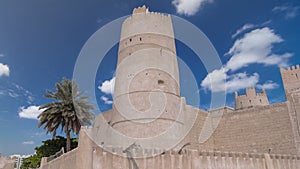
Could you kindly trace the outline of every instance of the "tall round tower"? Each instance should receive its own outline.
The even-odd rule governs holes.
[[[181,109],[181,104],[178,67],[172,22],[170,16],[165,15],[158,13],[149,12],[148,8],[144,7],[135,8],[131,17],[127,18],[122,25],[121,37],[119,45],[118,60],[114,93],[114,98],[113,113],[111,114],[110,125],[120,133],[132,138],[147,138],[156,137],[167,132],[171,126],[177,128],[176,134],[173,133],[165,136],[163,142],[175,139],[180,132],[183,123],[179,116]]]

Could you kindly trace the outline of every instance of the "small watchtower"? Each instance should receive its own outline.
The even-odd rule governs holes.
[[[281,74],[284,87],[286,95],[287,95],[292,92],[300,89],[300,70],[299,65],[295,65],[297,66],[288,67],[287,69],[281,68],[280,67],[280,72]]]
[[[269,102],[266,93],[265,89],[264,91],[263,89],[261,93],[257,93],[254,87],[249,87],[251,88],[246,88],[246,94],[242,95],[238,95],[238,92],[235,92],[235,108],[236,110],[241,109],[248,108],[252,107],[261,106],[269,105]]]

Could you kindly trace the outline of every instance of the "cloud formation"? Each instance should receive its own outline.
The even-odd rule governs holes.
[[[7,96],[17,100],[21,102],[26,102],[28,104],[32,104],[34,100],[35,99],[33,94],[31,92],[20,85],[9,81],[5,81],[1,86],[0,84],[0,95]]]
[[[203,81],[202,80],[201,85],[204,89],[209,90],[213,92],[220,92],[225,91],[229,93],[232,93],[239,90],[244,88],[253,86],[257,84],[259,80],[259,74],[257,73],[252,74],[254,75],[248,75],[246,72],[233,74],[232,75],[228,75],[228,69],[226,69],[222,68],[222,69],[215,70],[207,75]]]
[[[215,70],[208,74],[201,83],[202,88],[209,91],[216,92],[225,91],[229,93],[248,87],[257,85],[258,88],[263,89],[275,89],[279,85],[271,81],[268,81],[264,84],[258,84],[259,80],[259,73],[254,73],[251,75],[247,74],[247,72],[239,73],[233,73],[240,69],[248,66],[252,64],[261,64],[265,66],[275,65],[280,67],[283,66],[283,67],[288,65],[288,60],[293,54],[289,53],[277,54],[273,53],[272,49],[275,44],[283,42],[283,39],[271,29],[267,27],[252,30],[251,32],[247,33],[241,38],[237,39],[226,55],[232,56],[222,69]],[[243,28],[248,28],[254,25],[249,25]]]
[[[233,71],[234,71],[243,67],[246,67],[251,64],[256,63],[266,65],[275,65],[284,67],[288,65],[288,59],[293,55],[290,53],[276,54],[271,51],[275,44],[283,42],[283,39],[279,35],[275,34],[273,29],[266,27],[260,29],[256,29],[250,32],[245,34],[241,39],[236,40],[234,44],[231,48],[227,54],[232,56],[228,62],[225,67]]]
[[[3,76],[9,76],[10,72],[9,66],[2,63],[0,63],[0,77]]]
[[[266,21],[260,24],[254,24],[248,23],[244,25],[235,32],[232,36],[232,38],[235,38],[242,33],[248,30],[249,30],[259,27],[265,26],[269,24],[270,22],[271,24],[271,20],[267,20],[269,21]]]
[[[238,35],[247,30],[254,28],[256,26],[253,24],[246,24],[244,25],[239,29],[232,35],[232,38],[234,38]]]
[[[33,145],[34,143],[34,141],[25,141],[21,143],[24,145]]]
[[[98,89],[102,92],[107,95],[111,95],[111,97],[114,93],[115,79],[115,77],[113,77],[113,78],[109,80],[105,80],[102,84],[98,86]],[[104,95],[99,98],[105,103],[103,104],[107,104],[109,105],[113,103],[113,101],[108,98],[108,97]]]
[[[38,120],[38,118],[37,118],[40,113],[46,109],[43,109],[39,110],[39,106],[30,106],[26,108],[24,107],[20,107],[19,116],[21,118],[33,119]]]
[[[278,84],[270,80],[266,82],[263,84],[259,84],[255,86],[259,89],[261,89],[269,90],[277,88],[280,86]]]
[[[173,0],[172,3],[176,8],[177,12],[177,13],[182,14],[189,16],[195,15],[201,8],[204,4],[208,3],[212,3],[214,1],[212,0]]]
[[[98,85],[98,89],[102,92],[106,94],[111,94],[112,96],[114,92],[115,78],[114,76],[112,79],[104,81],[99,87]]]
[[[273,12],[276,13],[283,13],[285,15],[285,19],[291,19],[296,17],[297,16],[299,7],[292,6],[288,6],[285,5],[281,6],[277,6],[272,9]]]
[[[109,98],[105,96],[101,96],[101,100],[104,101],[105,104],[112,104],[114,102],[111,100],[109,100]]]

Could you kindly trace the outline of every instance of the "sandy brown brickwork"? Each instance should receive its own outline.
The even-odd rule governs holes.
[[[287,101],[290,114],[292,126],[292,129],[294,133],[294,140],[296,147],[299,153],[300,151],[300,90],[297,90],[293,89],[291,93],[287,93],[286,96],[288,101]]]
[[[288,108],[286,103],[281,103],[275,105],[260,107],[253,108],[231,112],[225,112],[217,128],[213,134],[207,142],[202,145],[202,149],[220,151],[233,151],[237,152],[260,153],[268,153],[291,154],[296,154],[297,152],[293,140],[293,132],[291,126],[290,117],[288,112]]]
[[[300,163],[300,156],[256,153],[238,153],[228,152],[212,151],[184,150],[180,153],[177,151],[171,150],[157,156],[152,157],[138,158],[134,160],[138,168],[139,169],[202,169],[206,168],[213,169],[282,169],[299,169]],[[117,155],[113,152],[121,152],[126,148],[118,147],[107,147],[105,148],[98,146],[89,139],[86,134],[91,129],[82,128],[80,132],[80,142],[79,147],[53,160],[48,162],[46,157],[43,158],[40,169],[131,169],[131,164],[128,159],[128,158]],[[162,150],[154,149],[143,149],[136,152],[137,153],[147,154],[157,152],[162,152]],[[82,153],[84,150],[86,153]]]

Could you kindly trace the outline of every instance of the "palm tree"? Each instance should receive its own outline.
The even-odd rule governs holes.
[[[95,115],[90,111],[95,108],[85,100],[89,97],[82,96],[83,92],[78,92],[78,86],[71,80],[65,78],[60,82],[56,83],[56,91],[54,92],[48,91],[44,96],[47,98],[55,99],[55,101],[43,105],[38,109],[46,109],[38,116],[39,120],[38,128],[44,125],[44,129],[46,129],[47,133],[53,133],[53,140],[56,136],[56,132],[59,127],[66,133],[67,141],[67,151],[71,150],[70,149],[71,131],[76,134],[78,134],[81,126],[87,125],[91,125],[92,120]]]

